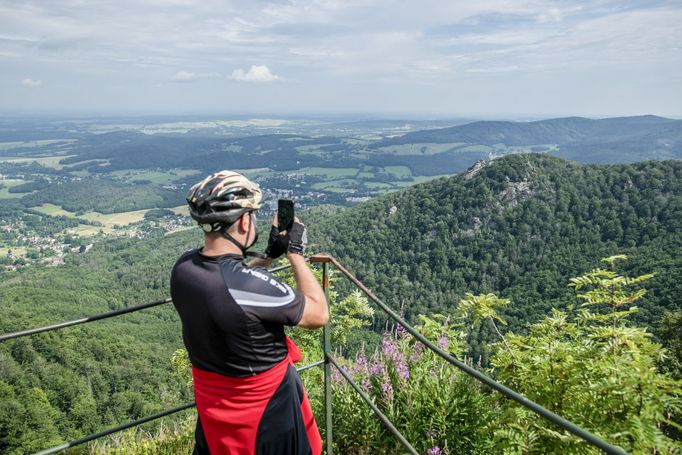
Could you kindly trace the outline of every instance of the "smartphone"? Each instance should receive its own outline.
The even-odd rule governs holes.
[[[280,232],[285,230],[289,230],[293,224],[294,218],[294,203],[292,200],[284,199],[278,199],[278,229]]]

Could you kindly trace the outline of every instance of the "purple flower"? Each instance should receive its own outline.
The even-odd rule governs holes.
[[[449,345],[449,341],[447,337],[445,336],[441,336],[438,341],[438,347],[444,350],[447,350]]]
[[[396,327],[396,337],[401,338],[407,335],[408,333],[406,329],[400,324],[398,323]]]
[[[427,450],[427,455],[440,455],[442,454],[442,450],[441,448],[437,446],[434,446]]]
[[[370,381],[366,378],[364,378],[361,383],[361,387],[366,391],[368,391],[370,387]]]
[[[419,362],[417,361],[421,360],[424,348],[424,345],[420,343],[415,343],[413,346],[413,351],[409,359],[411,363]]]
[[[362,356],[358,356],[355,361],[357,365],[364,365],[367,363],[367,359],[366,358]]]
[[[373,365],[372,365],[369,370],[370,374],[375,375],[379,375],[383,373],[384,372],[384,368],[382,364],[377,363]]]
[[[332,375],[332,381],[339,383],[342,379],[341,375],[337,369],[335,368],[333,368]]]
[[[396,370],[399,376],[404,379],[409,379],[410,375],[408,368],[404,363],[398,363],[396,366]]]
[[[390,359],[396,362],[402,361],[404,354],[399,350],[397,345],[391,340],[387,338],[383,338],[381,343],[382,345],[382,350],[385,356]]]
[[[382,383],[381,386],[382,390],[382,394],[390,401],[393,397],[393,387],[391,383]]]
[[[397,349],[397,345],[387,338],[383,338],[381,342],[383,352],[385,356],[392,357],[395,353]]]

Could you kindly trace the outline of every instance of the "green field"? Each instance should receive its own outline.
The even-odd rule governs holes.
[[[27,193],[10,193],[9,188],[19,185],[26,182],[26,180],[16,179],[5,179],[0,181],[0,183],[6,187],[0,189],[0,199],[20,198]]]
[[[187,205],[182,205],[180,206],[174,207],[170,209],[172,211],[178,215],[187,216],[189,216],[189,209]]]
[[[43,166],[59,170],[63,169],[65,166],[59,163],[60,160],[67,158],[75,155],[59,155],[55,156],[42,156],[24,157],[26,156],[18,157],[0,157],[0,162],[15,163],[30,163],[34,161]]]
[[[81,218],[90,221],[96,221],[101,223],[106,227],[113,227],[117,225],[122,226],[141,221],[143,220],[145,213],[150,210],[148,209],[133,211],[108,214],[104,214],[97,212],[88,212],[78,218]]]
[[[301,145],[303,146],[298,146],[296,147],[298,152],[302,154],[312,155],[319,156],[324,156],[325,152],[324,153],[321,149],[320,151],[320,145]]]
[[[379,150],[398,155],[431,155],[446,152],[446,151],[465,145],[462,143],[447,143],[443,144],[437,143],[415,143],[413,144],[404,144],[381,147]]]
[[[367,188],[374,189],[393,189],[394,185],[390,183],[380,182],[364,182],[364,186]]]
[[[337,179],[323,182],[319,182],[312,185],[312,188],[315,189],[328,191],[340,193],[345,193],[343,192],[351,193],[355,192],[357,188],[362,184],[354,179]]]
[[[86,164],[93,166],[97,165],[100,166],[106,166],[110,164],[110,160],[106,159],[92,159],[79,162],[74,164],[68,165],[63,166],[63,170],[69,172],[73,175],[82,177],[89,176],[90,172],[86,169],[81,169],[76,171],[70,170],[74,168],[74,167]]]
[[[386,166],[384,168],[387,173],[392,175],[398,178],[403,178],[410,177],[412,174],[410,168],[406,166]]]
[[[7,142],[0,142],[0,150],[7,150],[21,148],[31,148],[54,144],[66,144],[71,143],[77,141],[74,139],[59,139],[55,140],[41,140],[29,141]]]
[[[484,145],[465,145],[467,146],[459,147],[456,152],[478,152],[489,153],[494,151],[493,147],[488,146]]]
[[[144,216],[149,209],[109,214],[104,214],[97,212],[87,212],[80,216],[78,216],[73,212],[68,211],[59,206],[52,204],[44,204],[33,209],[51,216],[64,216],[76,219],[102,223],[102,226],[81,225],[74,229],[68,231],[77,233],[81,235],[93,235],[102,230],[107,233],[113,232],[116,226],[122,227],[143,220]]]
[[[297,174],[301,174],[318,176],[322,176],[326,178],[331,178],[354,177],[358,172],[358,168],[334,168],[312,167],[305,167],[307,168],[302,168],[295,172]]]
[[[259,177],[273,174],[273,171],[268,168],[254,168],[250,169],[233,169],[237,172],[241,173],[249,178],[255,178]]]
[[[147,180],[155,184],[161,185],[170,184],[187,176],[198,174],[201,172],[197,170],[187,169],[170,169],[165,171],[155,170],[122,170],[111,172],[110,175],[115,178],[128,182],[142,181]]]
[[[26,255],[27,251],[27,249],[22,247],[0,247],[0,257],[5,257],[8,253],[11,249],[14,257],[22,257]]]
[[[75,213],[68,211],[64,209],[60,206],[52,204],[44,204],[38,207],[34,207],[32,209],[51,216],[64,216],[73,218],[77,218]]]

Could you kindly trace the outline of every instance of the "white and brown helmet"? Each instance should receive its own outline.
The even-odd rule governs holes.
[[[234,223],[243,213],[256,210],[261,207],[262,192],[257,184],[249,180],[243,175],[233,171],[225,170],[210,175],[192,187],[189,192],[187,200],[191,217],[197,221],[204,231],[209,232],[218,231]]]

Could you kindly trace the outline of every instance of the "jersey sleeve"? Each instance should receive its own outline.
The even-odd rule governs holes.
[[[264,268],[257,268],[241,267],[236,271],[237,279],[231,280],[228,291],[237,304],[241,306],[246,313],[264,322],[277,323],[294,327],[301,320],[305,303],[305,297],[277,278]]]

